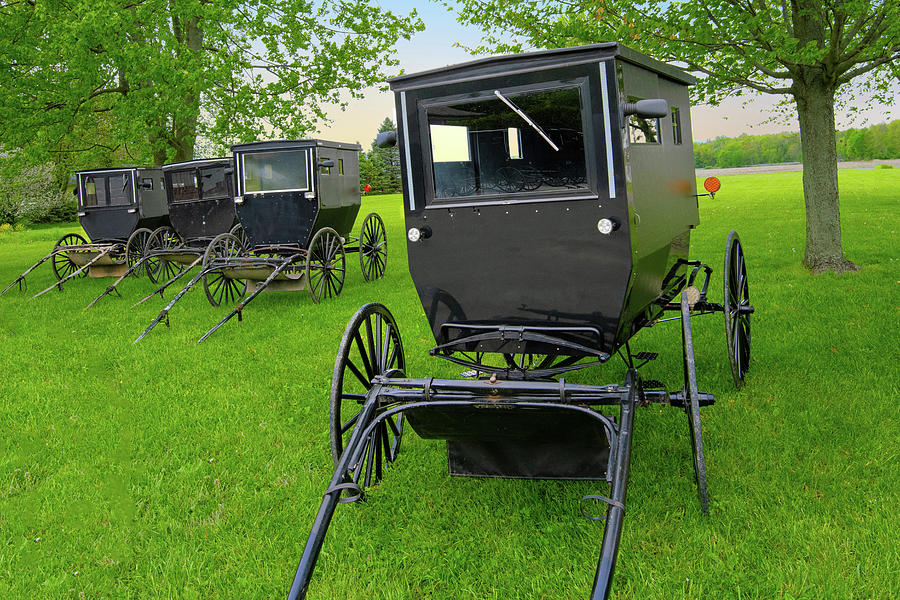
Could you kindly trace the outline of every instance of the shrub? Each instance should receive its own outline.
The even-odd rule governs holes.
[[[37,224],[42,223],[68,222],[77,219],[77,204],[74,196],[61,190],[53,175],[53,170],[51,164],[28,169],[14,176],[0,179],[0,224],[6,223],[15,224],[20,222]]]
[[[879,163],[878,168],[885,169],[890,169],[894,168],[893,165],[887,164],[880,164]]]

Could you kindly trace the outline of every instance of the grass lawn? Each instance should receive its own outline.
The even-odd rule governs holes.
[[[327,434],[329,389],[335,353],[347,320],[363,302],[382,301],[398,319],[412,376],[457,377],[459,368],[426,355],[433,341],[407,270],[400,197],[366,197],[360,218],[373,209],[385,217],[390,248],[386,279],[366,284],[354,260],[340,298],[315,306],[306,293],[263,294],[246,309],[243,322],[232,321],[200,346],[194,342],[229,309],[212,309],[200,286],[172,310],[170,329],[160,325],[140,344],[131,343],[163,306],[158,298],[133,309],[130,304],[154,289],[147,279],[122,282],[122,298],[107,297],[89,311],[82,310],[110,281],[83,279],[33,301],[29,296],[55,281],[48,264],[31,274],[28,294],[11,289],[0,301],[0,598],[284,598],[332,469]],[[712,515],[701,515],[693,481],[687,420],[677,408],[638,409],[625,524],[613,588],[615,598],[891,598],[900,596],[900,384],[898,329],[900,302],[900,170],[840,171],[845,251],[862,269],[858,274],[809,276],[802,267],[804,220],[800,173],[726,176],[716,199],[701,198],[701,225],[692,235],[692,256],[715,267],[712,301],[721,301],[721,262],[728,230],[739,230],[747,255],[754,315],[752,363],[745,388],[737,392],[731,383],[721,314],[694,321],[700,388],[716,395],[717,404],[702,411]],[[569,599],[589,596],[603,527],[581,517],[577,504],[585,493],[607,493],[607,486],[593,483],[461,479],[448,477],[443,443],[418,439],[408,428],[401,457],[363,503],[337,509],[308,597],[327,599]],[[71,226],[0,232],[0,289],[46,253]],[[638,334],[633,348],[662,353],[643,375],[676,386],[681,373],[678,324],[664,324]],[[581,382],[620,383],[623,369],[614,365],[581,375]]]

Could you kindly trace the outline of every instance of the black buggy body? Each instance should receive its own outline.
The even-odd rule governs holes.
[[[692,316],[715,312],[725,313],[726,335],[736,385],[742,382],[749,360],[751,312],[743,251],[734,231],[727,240],[722,305],[707,300],[711,267],[688,258],[690,232],[699,222],[690,127],[689,74],[614,43],[495,57],[393,79],[399,131],[381,136],[381,143],[399,142],[410,271],[436,343],[429,353],[467,368],[462,379],[411,378],[396,321],[385,306],[373,302],[360,308],[348,324],[335,361],[329,416],[334,474],[327,487],[287,598],[304,598],[336,505],[360,499],[398,454],[406,420],[420,437],[447,440],[449,472],[464,476],[595,480],[609,482],[609,496],[586,496],[603,510],[604,532],[591,598],[598,600],[609,594],[624,517],[635,407],[655,402],[677,406],[686,412],[701,510],[709,510],[699,408],[715,400],[698,390],[691,327]],[[670,393],[662,382],[644,380],[637,370],[658,354],[631,351],[630,340],[642,328],[659,322],[666,311],[678,312],[683,345],[684,385]],[[604,363],[617,353],[629,368],[624,383],[600,386],[571,384],[560,375]],[[615,419],[600,408],[619,407]],[[706,187],[717,192],[717,180]]]
[[[150,229],[169,224],[166,197],[161,169],[149,167],[129,167],[80,171],[75,174],[76,185],[73,191],[78,203],[78,220],[91,241],[78,233],[65,234],[56,244],[51,252],[24,272],[2,291],[0,296],[17,284],[24,290],[27,275],[44,262],[50,261],[57,282],[34,296],[40,296],[54,288],[62,291],[64,282],[77,277],[120,277],[129,271],[129,266],[141,261]]]
[[[237,213],[251,246],[270,246],[281,245],[305,248],[315,232],[324,227],[330,227],[343,237],[348,237],[359,211],[361,202],[358,156],[360,145],[318,140],[285,141],[240,144],[231,148],[235,155],[237,186]]]
[[[137,340],[141,339],[163,319],[167,322],[169,309],[194,285],[201,280],[208,299],[214,307],[226,302],[239,301],[234,309],[199,339],[204,340],[235,315],[241,318],[243,309],[262,291],[308,291],[314,302],[339,295],[343,288],[346,269],[346,253],[359,253],[361,271],[366,281],[378,279],[384,275],[387,253],[386,229],[376,212],[366,215],[358,237],[351,236],[351,231],[361,206],[358,153],[362,149],[359,145],[311,139],[258,142],[233,146],[234,160],[234,205],[239,224],[230,232],[215,236],[203,254],[201,272],[182,289]]]
[[[236,223],[234,199],[234,164],[232,158],[216,158],[190,161],[166,165],[163,167],[170,220],[173,228],[182,240],[210,240],[219,234],[229,232]]]
[[[686,259],[690,230],[700,222],[693,167],[688,86],[694,79],[681,71],[614,43],[534,54],[495,58],[391,80],[398,102],[407,228],[431,231],[429,236],[409,245],[410,271],[439,345],[501,324],[536,328],[610,354],[663,310],[657,300],[677,294],[684,279],[668,276],[679,259]],[[661,97],[669,106],[663,117],[625,116],[620,105]],[[481,341],[477,350],[511,351],[504,343]],[[540,343],[533,342],[512,351],[546,352]],[[614,230],[600,231],[607,221]]]

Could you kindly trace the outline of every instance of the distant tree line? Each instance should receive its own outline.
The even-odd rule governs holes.
[[[364,191],[367,184],[370,188],[368,193],[377,194],[397,193],[401,191],[400,167],[399,152],[396,146],[388,148],[378,148],[373,139],[369,152],[364,151],[360,153],[360,186]],[[391,118],[386,118],[379,128],[378,132],[390,131],[396,128]]]
[[[694,142],[695,165],[698,168],[717,167],[722,168],[775,163],[802,162],[801,146],[799,133],[783,133],[766,135],[742,135],[736,138],[720,137],[708,142]],[[900,119],[887,124],[881,124],[861,129],[851,129],[837,132],[837,151],[839,160],[863,160],[900,158]]]

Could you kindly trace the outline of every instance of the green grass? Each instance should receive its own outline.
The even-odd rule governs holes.
[[[367,197],[361,215],[376,209],[387,222],[390,250],[387,278],[367,285],[353,262],[341,297],[315,306],[306,293],[265,294],[201,346],[194,342],[226,312],[209,306],[201,289],[186,296],[171,313],[171,329],[160,326],[138,345],[130,344],[163,306],[158,299],[132,309],[131,304],[154,288],[146,279],[122,283],[123,298],[106,298],[88,312],[83,309],[110,281],[82,279],[33,301],[30,295],[55,281],[46,264],[30,277],[28,295],[12,289],[0,301],[0,598],[283,598],[331,472],[327,430],[328,396],[335,352],[346,323],[361,303],[384,302],[398,318],[412,376],[456,377],[459,369],[426,355],[433,341],[406,268],[401,200],[394,197]],[[857,274],[809,276],[800,265],[803,249],[803,209],[800,173],[722,177],[723,189],[714,199],[701,198],[701,225],[692,235],[692,255],[716,268],[712,300],[721,300],[721,261],[728,230],[740,231],[749,263],[754,314],[752,367],[744,390],[731,386],[721,315],[699,318],[695,325],[700,388],[716,395],[717,405],[703,410],[712,515],[701,515],[692,478],[687,420],[677,409],[654,407],[638,410],[624,532],[613,586],[615,598],[889,598],[900,596],[900,449],[898,355],[900,170],[840,171],[845,251],[863,270]],[[581,518],[577,503],[585,493],[607,493],[605,484],[448,478],[443,444],[418,439],[409,429],[400,458],[362,505],[339,506],[312,582],[310,598],[471,599],[587,598],[597,560],[603,526]],[[69,226],[0,233],[0,285],[4,285],[46,253]],[[676,385],[680,374],[678,326],[668,323],[640,333],[634,348],[662,353],[643,375]],[[618,383],[623,369],[616,365],[581,376],[590,383]]]

